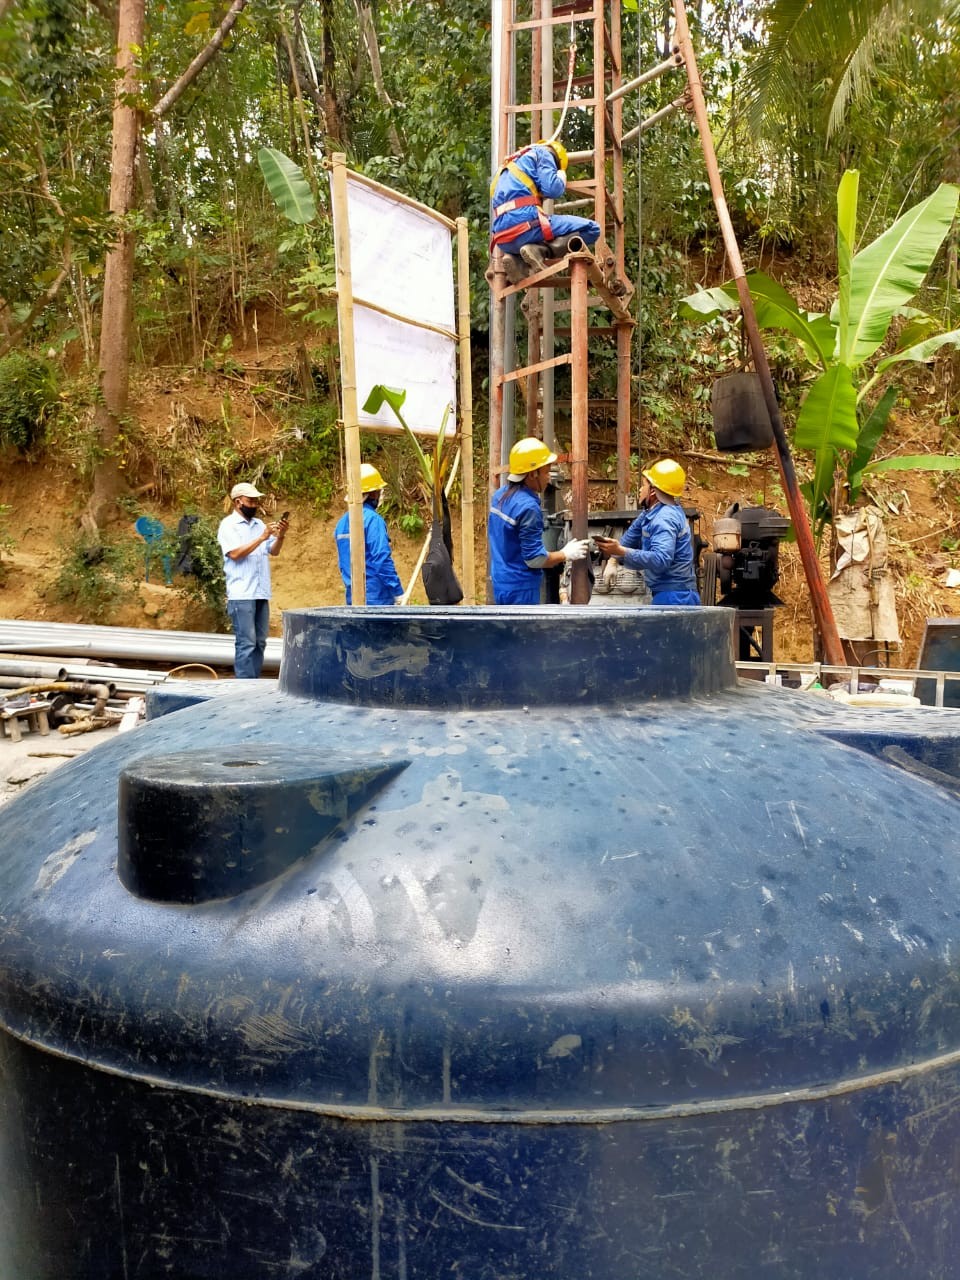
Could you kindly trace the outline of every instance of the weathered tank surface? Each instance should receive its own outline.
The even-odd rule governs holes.
[[[265,683],[177,710],[69,764],[0,812],[0,1275],[26,1280],[207,1280],[216,1277],[346,1280],[615,1280],[663,1277],[944,1280],[955,1275],[960,1233],[956,1153],[960,1139],[960,795],[960,734],[949,715],[889,712],[875,719],[735,681],[728,610],[310,610],[287,614],[280,689]]]

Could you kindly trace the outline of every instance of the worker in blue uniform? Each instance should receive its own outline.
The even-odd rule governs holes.
[[[680,500],[686,480],[684,469],[674,460],[664,459],[643,472],[639,500],[640,512],[620,541],[599,537],[595,539],[602,555],[621,557],[626,568],[642,571],[655,605],[699,605],[701,601],[697,590],[692,541],[688,522]]]
[[[389,538],[385,522],[377,510],[385,483],[379,471],[370,464],[362,464],[360,470],[365,551],[366,605],[392,605],[402,603],[403,587],[396,570]],[[344,583],[347,605],[352,604],[350,549],[349,512],[345,512],[337,523],[334,533],[341,576]]]
[[[570,540],[560,550],[548,552],[544,543],[544,522],[540,496],[549,482],[551,465],[558,457],[539,439],[529,437],[516,442],[510,451],[507,483],[499,488],[491,500],[488,525],[489,568],[495,603],[502,605],[540,604],[543,569],[585,558],[588,548],[588,539]]]
[[[544,267],[548,251],[554,257],[563,256],[567,251],[569,236],[577,234],[587,246],[593,245],[601,235],[599,225],[593,220],[562,214],[544,214],[542,200],[560,198],[566,191],[568,156],[563,144],[557,141],[539,141],[515,154],[506,161],[491,184],[492,224],[490,251],[498,246],[507,255],[519,255],[531,269]]]

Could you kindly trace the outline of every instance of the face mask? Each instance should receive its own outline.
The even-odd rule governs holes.
[[[257,507],[254,505],[249,505],[241,504],[239,509],[245,519],[249,520],[256,516],[257,512]]]

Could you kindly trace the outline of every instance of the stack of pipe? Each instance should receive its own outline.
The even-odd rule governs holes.
[[[44,623],[22,620],[0,620],[0,653],[35,654],[148,662],[152,661],[176,665],[196,663],[227,669],[233,665],[234,643],[233,635],[155,630],[74,624]],[[280,638],[268,638],[263,670],[276,672],[280,667],[281,643]]]
[[[160,670],[142,670],[74,663],[47,662],[34,658],[0,658],[0,688],[19,688],[31,682],[82,682],[105,683],[121,687],[126,693],[142,693],[168,679],[168,673]]]
[[[145,700],[137,693],[118,691],[113,683],[105,683],[100,681],[60,679],[22,684],[7,694],[6,698],[15,698],[19,695],[30,695],[32,701],[38,697],[49,710],[50,723],[63,734],[72,734],[120,724],[136,700],[138,719],[142,713]]]

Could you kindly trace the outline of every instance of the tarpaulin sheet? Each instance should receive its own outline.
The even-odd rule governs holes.
[[[374,384],[404,389],[407,394],[402,412],[406,421],[417,433],[437,434],[447,405],[453,406],[448,423],[448,435],[455,431],[457,349],[452,232],[436,218],[348,175],[348,212],[358,404],[362,406]],[[376,415],[358,412],[361,427],[400,429],[392,410],[387,405]],[[419,326],[417,321],[450,331],[450,337]],[[384,315],[364,303],[380,307],[404,319]]]

